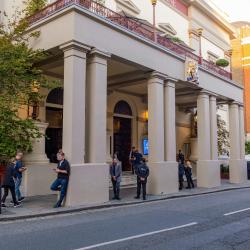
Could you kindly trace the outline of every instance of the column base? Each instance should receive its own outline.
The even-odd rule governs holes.
[[[91,163],[87,164],[71,165],[71,172],[65,205],[67,206],[71,206],[86,205],[103,203],[109,201],[109,166],[106,164]]]
[[[244,183],[246,180],[247,182],[247,164],[245,160],[239,159],[231,159],[233,160],[229,160],[229,169],[230,183],[236,183],[234,184]]]
[[[199,187],[210,188],[217,187],[221,185],[220,170],[220,166],[219,161],[215,160],[199,161],[198,159],[197,164],[197,186]]]
[[[148,180],[148,193],[154,195],[162,195],[174,193],[178,192],[178,163],[176,162],[158,162],[156,163],[149,163],[150,173]]]
[[[27,168],[23,175],[22,190],[25,197],[29,196],[46,195],[54,193],[50,189],[52,182],[56,179],[56,175],[52,168],[56,168],[56,164],[36,164],[32,165],[28,163],[28,164],[25,165]]]

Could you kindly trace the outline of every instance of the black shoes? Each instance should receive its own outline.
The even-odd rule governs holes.
[[[15,204],[14,203],[14,208],[20,207],[21,205],[21,203],[19,202]]]
[[[26,198],[24,197],[20,197],[22,198],[18,199],[18,202],[20,202],[24,200]]]
[[[140,199],[140,197],[138,196],[133,197],[136,199]]]
[[[1,207],[7,208],[5,207],[7,207],[4,202],[3,204],[2,202]]]

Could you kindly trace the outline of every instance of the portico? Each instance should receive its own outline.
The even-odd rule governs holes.
[[[114,107],[120,101],[125,101],[131,108],[131,114],[116,114],[123,118],[130,118],[131,134],[131,145],[138,147],[142,152],[142,138],[148,138],[149,142],[148,164],[150,168],[150,174],[148,190],[150,194],[163,194],[174,193],[178,191],[178,168],[176,160],[176,149],[182,148],[185,142],[190,140],[190,117],[189,108],[197,108],[198,130],[198,145],[197,182],[199,187],[215,187],[220,185],[220,172],[217,149],[217,127],[216,108],[218,103],[230,103],[230,139],[231,146],[230,181],[234,183],[244,182],[246,176],[245,165],[243,157],[244,133],[242,104],[243,100],[243,91],[241,87],[215,72],[210,71],[202,65],[199,66],[199,82],[188,82],[185,77],[185,64],[187,55],[175,53],[167,48],[111,22],[100,16],[86,9],[82,9],[77,5],[73,4],[62,10],[59,15],[50,16],[50,23],[43,20],[37,22],[32,26],[32,30],[40,29],[41,36],[32,43],[35,48],[45,48],[53,54],[51,61],[40,65],[47,75],[61,80],[64,91],[63,116],[63,138],[62,147],[72,167],[66,204],[70,206],[105,202],[109,200],[109,174],[108,163],[114,152]],[[65,24],[64,36],[59,31],[59,26]],[[42,116],[41,120],[46,121],[46,117]],[[52,36],[46,37],[49,32]],[[148,112],[148,117],[143,115]]]

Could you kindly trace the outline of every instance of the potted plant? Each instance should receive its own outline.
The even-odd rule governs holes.
[[[219,59],[216,61],[216,65],[225,68],[223,67],[227,67],[229,65],[229,61],[225,59],[221,58],[222,59]]]

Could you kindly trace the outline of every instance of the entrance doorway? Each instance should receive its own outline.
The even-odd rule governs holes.
[[[51,91],[48,96],[46,102],[46,119],[49,124],[49,125],[46,131],[45,151],[47,155],[47,156],[50,160],[50,162],[56,163],[57,161],[56,155],[58,151],[58,150],[62,148],[62,144],[63,122],[63,89],[61,88],[56,88]]]
[[[117,154],[118,159],[121,161],[122,165],[122,170],[125,171],[129,171],[131,170],[131,166],[129,160],[129,155],[132,145],[132,111],[128,103],[124,101],[119,101],[116,105],[114,110],[113,127],[113,150],[114,154]]]
[[[118,158],[122,163],[122,169],[123,171],[127,171],[131,170],[131,168],[129,160],[129,155],[131,148],[131,119],[127,118],[118,117],[114,117],[114,153],[116,153],[118,157]]]

